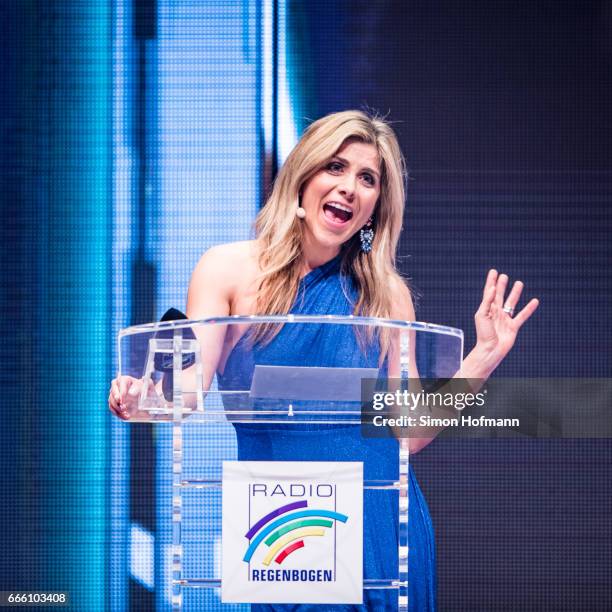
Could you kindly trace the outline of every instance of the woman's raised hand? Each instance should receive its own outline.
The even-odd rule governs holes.
[[[483,299],[475,315],[475,320],[477,341],[475,348],[485,361],[491,371],[502,361],[514,344],[519,330],[535,311],[540,302],[535,298],[529,301],[518,313],[514,312],[524,287],[522,281],[516,281],[507,297],[504,299],[509,280],[507,274],[500,274],[492,268],[488,273],[483,292]]]

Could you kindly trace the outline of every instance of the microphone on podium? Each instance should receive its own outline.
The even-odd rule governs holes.
[[[173,353],[156,353],[154,359],[154,367],[156,371],[163,373],[162,384],[162,388],[164,396],[167,401],[171,401],[173,394]],[[169,308],[160,319],[161,322],[184,320],[188,318],[184,313],[179,310],[174,308]],[[182,356],[182,368],[183,370],[192,366],[195,362],[195,353],[184,353]],[[155,338],[160,339],[172,339],[174,335],[174,328],[170,328],[156,332]],[[182,328],[182,335],[184,339],[195,339],[195,335],[190,327]]]

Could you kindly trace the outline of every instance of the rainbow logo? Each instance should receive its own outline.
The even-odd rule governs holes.
[[[280,565],[293,552],[304,547],[304,538],[311,536],[324,536],[326,528],[332,528],[334,520],[346,523],[349,516],[328,510],[302,509],[308,507],[308,501],[302,500],[282,506],[264,516],[251,527],[244,536],[251,542],[242,560],[249,563],[256,550],[263,541],[268,550],[263,560],[264,566],[269,566],[273,561]]]

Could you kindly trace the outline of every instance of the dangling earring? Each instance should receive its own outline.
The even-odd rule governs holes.
[[[365,227],[360,230],[360,234],[361,248],[362,252],[367,253],[371,252],[372,248],[372,243],[374,236],[374,231],[372,228],[373,219],[371,216]]]

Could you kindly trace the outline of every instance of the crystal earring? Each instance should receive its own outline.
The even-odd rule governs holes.
[[[365,227],[360,230],[360,236],[361,248],[362,252],[367,253],[371,252],[372,248],[372,243],[374,236],[374,231],[372,227],[373,220],[371,216]]]

